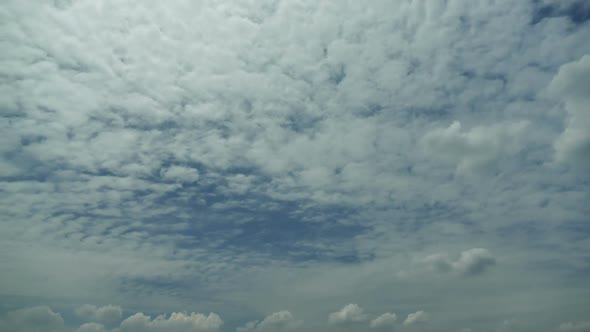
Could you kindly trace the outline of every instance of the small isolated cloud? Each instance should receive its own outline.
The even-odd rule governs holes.
[[[189,167],[179,166],[176,165],[160,170],[160,176],[164,179],[170,181],[182,183],[190,183],[198,181],[199,177],[199,173],[197,169]]]
[[[184,332],[217,331],[224,323],[217,314],[213,313],[206,315],[198,313],[193,313],[189,314],[183,313],[172,313],[167,319],[166,315],[161,315],[152,320],[151,317],[141,313],[136,313],[123,321],[120,326],[120,332],[163,332],[167,331]]]
[[[581,167],[590,167],[590,126],[590,55],[586,55],[579,60],[561,66],[559,71],[552,81],[549,87],[550,92],[565,102],[565,108],[568,114],[568,118],[565,130],[554,144],[555,152],[555,157],[558,161]]]
[[[96,323],[86,323],[82,325],[75,331],[78,332],[107,332],[107,330],[104,326],[104,325]]]
[[[86,304],[80,307],[75,309],[75,313],[80,317],[88,321],[95,322],[109,323],[121,320],[122,316],[122,309],[120,306],[112,305],[108,305],[100,307],[94,305]]]
[[[577,323],[570,322],[564,323],[559,326],[559,332],[590,332],[590,321],[586,321],[584,322],[575,322]]]
[[[421,262],[427,264],[435,271],[442,272],[456,271],[466,275],[474,275],[481,274],[490,267],[496,264],[496,259],[486,248],[473,248],[472,249],[466,250],[461,253],[458,259],[454,261],[450,259],[448,255],[444,253],[439,253],[428,256],[421,260]]]
[[[414,313],[410,313],[407,317],[403,324],[404,326],[408,326],[413,325],[419,323],[424,323],[428,321],[428,317],[427,313],[421,310]]]
[[[465,131],[459,121],[455,121],[449,127],[436,129],[429,132],[423,137],[422,142],[428,153],[446,162],[456,165],[457,173],[467,173],[480,171],[488,169],[493,169],[495,164],[503,158],[515,155],[525,147],[520,138],[529,123],[524,121],[496,124],[488,126],[477,126]]]
[[[329,314],[328,321],[331,324],[342,324],[349,323],[362,322],[367,319],[367,315],[363,313],[363,309],[359,305],[355,304],[349,304],[345,306],[340,310]]]
[[[372,328],[380,328],[393,326],[395,322],[397,319],[397,315],[394,313],[385,313],[371,321],[370,326]]]
[[[40,306],[31,308],[21,309],[9,312],[0,317],[0,331],[37,332],[62,332],[64,328],[64,321],[60,314],[53,312],[48,306]]]

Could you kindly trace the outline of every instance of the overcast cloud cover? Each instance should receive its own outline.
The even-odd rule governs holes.
[[[583,0],[223,0],[3,0],[0,5],[0,332],[368,331],[590,331],[590,2]]]

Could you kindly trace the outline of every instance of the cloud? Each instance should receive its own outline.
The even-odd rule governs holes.
[[[163,179],[174,181],[182,183],[187,183],[196,182],[199,178],[199,174],[198,170],[193,168],[174,165],[168,168],[162,169],[160,173]]]
[[[590,322],[569,322],[565,323],[562,323],[559,327],[558,331],[561,332],[586,332],[590,331]]]
[[[586,307],[589,301],[574,295],[588,286],[585,235],[588,215],[587,173],[554,165],[552,153],[564,163],[583,165],[570,147],[582,147],[583,92],[573,93],[585,66],[584,55],[590,54],[590,24],[574,21],[563,1],[398,0],[394,1],[234,0],[215,1],[93,0],[28,1],[4,0],[0,9],[2,62],[0,69],[0,295],[7,308],[52,303],[68,306],[64,297],[95,303],[118,303],[146,314],[203,308],[220,313],[228,324],[286,304],[311,326],[316,315],[324,326],[331,304],[365,303],[378,313],[420,308],[437,313],[437,329],[456,332],[456,321],[479,331],[492,331],[498,318],[527,310],[557,321],[537,323],[539,329],[565,322],[573,307]],[[425,264],[434,271],[470,275],[491,270],[491,259],[472,254],[464,259],[453,254],[480,243],[503,260],[501,285],[483,278],[446,278],[433,273],[414,273],[414,254],[447,251]],[[569,119],[563,131],[564,110],[541,94],[554,77],[556,99],[563,100]],[[168,315],[154,323],[153,315],[145,325],[170,324]],[[451,298],[440,295],[466,288]],[[412,278],[395,278],[405,269]]]
[[[122,316],[122,307],[113,305],[108,305],[100,307],[94,305],[86,304],[75,309],[75,313],[80,317],[93,322],[109,323],[121,320]]]
[[[590,55],[586,55],[577,61],[571,62],[560,67],[559,71],[550,84],[549,89],[553,94],[564,101],[565,106],[568,116],[566,120],[566,126],[564,131],[556,141],[554,145],[555,151],[555,158],[559,161],[567,163],[577,167],[587,168],[590,167],[590,131],[587,130],[590,126]]]
[[[439,253],[430,255],[422,259],[421,262],[430,266],[434,271],[443,272],[456,271],[466,275],[476,275],[485,272],[487,269],[496,264],[496,259],[486,248],[474,248],[463,251],[456,260],[452,260],[446,253]]]
[[[48,306],[39,306],[35,307],[10,311],[0,317],[0,331],[36,332],[62,332],[64,329],[64,321],[61,315],[52,311]]]
[[[403,323],[404,326],[408,326],[415,325],[415,324],[428,322],[429,319],[427,313],[421,310],[414,313],[409,313],[406,319]]]
[[[474,248],[462,252],[458,260],[453,263],[453,267],[458,270],[468,275],[472,275],[481,274],[491,266],[496,265],[496,260],[487,249],[481,248]]]
[[[422,142],[430,154],[445,161],[455,165],[458,173],[462,173],[493,169],[502,159],[513,156],[522,150],[524,146],[521,136],[529,124],[525,121],[502,123],[484,126],[476,126],[463,131],[460,121],[455,121],[449,127],[434,129],[424,135]]]
[[[104,325],[96,323],[85,323],[80,326],[75,332],[108,332]]]
[[[355,304],[348,304],[338,311],[329,314],[328,319],[329,324],[339,324],[356,323],[366,321],[368,317],[364,314],[363,310],[359,305]]]
[[[371,321],[370,323],[370,327],[373,328],[378,328],[389,327],[393,326],[395,322],[397,319],[397,315],[394,313],[384,313]]]
[[[295,319],[291,312],[285,310],[273,313],[266,317],[261,321],[255,321],[249,322],[243,326],[237,328],[237,332],[260,331],[274,331],[279,330],[294,329],[300,327],[303,323],[303,321]]]
[[[123,320],[120,326],[118,332],[163,332],[167,331],[184,332],[217,331],[224,323],[217,314],[213,313],[206,315],[198,313],[193,313],[189,314],[183,313],[172,313],[168,318],[164,315],[160,315],[152,320],[151,317],[141,313],[137,313]]]

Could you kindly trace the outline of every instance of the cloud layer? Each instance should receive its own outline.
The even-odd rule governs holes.
[[[43,322],[44,329],[73,331],[268,330],[337,331],[356,328],[493,331],[503,324],[523,332],[575,327],[587,317],[590,296],[588,242],[590,139],[590,7],[582,0],[467,0],[319,1],[231,0],[226,1],[42,0],[35,2],[4,0],[0,10],[0,311],[3,329],[36,331],[31,322]],[[429,324],[418,324],[421,314],[427,311]]]

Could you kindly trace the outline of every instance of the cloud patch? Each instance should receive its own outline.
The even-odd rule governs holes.
[[[490,251],[484,248],[473,248],[462,252],[457,259],[453,260],[445,253],[439,253],[430,255],[422,259],[421,262],[428,265],[435,271],[442,272],[456,271],[469,276],[481,274],[497,263],[496,258],[492,255]]]
[[[549,91],[564,102],[564,106],[568,116],[566,120],[566,126],[564,131],[555,142],[554,146],[556,160],[578,167],[586,169],[590,168],[590,127],[590,55],[586,55],[577,61],[571,62],[560,67],[559,71],[552,81],[549,87]]]
[[[100,307],[94,305],[86,304],[75,309],[75,313],[80,317],[88,321],[95,322],[106,323],[110,323],[115,322],[121,320],[122,316],[122,307],[113,305],[108,305]]]
[[[142,313],[137,313],[123,320],[119,328],[119,332],[164,332],[168,331],[185,332],[218,331],[223,324],[223,322],[217,314],[213,313],[206,315],[198,313],[173,313],[169,316],[164,315],[160,315],[153,319],[149,316]]]
[[[559,332],[590,332],[590,321],[587,321],[583,322],[571,322],[563,323],[559,326],[558,331]]]
[[[46,306],[35,307],[22,309],[7,312],[7,313],[0,317],[0,331],[37,332],[63,332],[65,326],[64,321],[61,315],[52,311],[52,309]]]
[[[391,327],[394,325],[397,319],[397,315],[394,313],[385,313],[377,317],[370,322],[370,327],[378,329],[378,328]]]
[[[415,325],[421,323],[425,323],[429,321],[429,317],[427,313],[421,310],[414,313],[410,313],[407,317],[403,323],[404,326],[410,326]]]
[[[476,126],[464,131],[461,122],[455,121],[446,128],[433,129],[423,137],[422,142],[428,152],[433,156],[456,166],[457,172],[461,174],[495,169],[499,162],[520,152],[524,147],[521,137],[529,124],[525,121],[509,122],[483,126]]]
[[[340,310],[329,314],[328,319],[329,324],[342,324],[357,323],[365,321],[369,318],[364,312],[363,308],[356,304],[351,303],[346,305]]]
[[[303,320],[296,320],[292,313],[286,310],[281,311],[270,314],[261,321],[252,321],[247,323],[243,326],[236,329],[237,332],[262,331],[267,331],[286,330],[299,328],[303,324]]]

